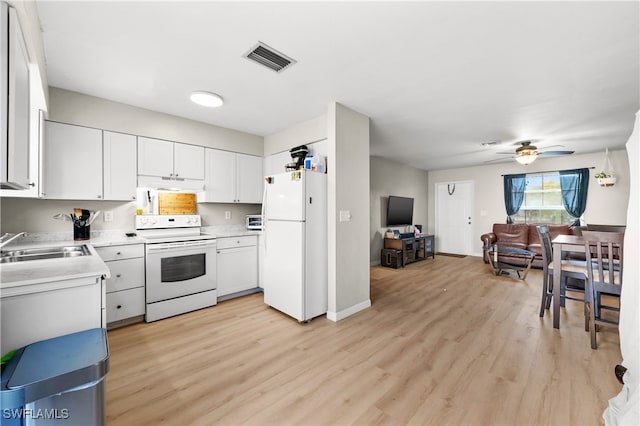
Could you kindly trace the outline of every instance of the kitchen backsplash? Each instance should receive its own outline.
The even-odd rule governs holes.
[[[92,210],[99,210],[103,212],[90,227],[92,232],[99,231],[134,230],[134,218],[136,211],[136,202],[68,200],[53,200],[10,198],[0,198],[0,215],[1,231],[13,233],[21,232],[36,233],[63,233],[72,231],[71,222],[66,222],[54,219],[53,216],[59,213],[68,214],[72,212],[74,208],[82,208]],[[245,225],[245,215],[260,213],[262,207],[258,204],[198,204],[198,212],[202,217],[202,226],[229,225]],[[104,211],[113,211],[113,222],[104,222]],[[226,212],[230,212],[230,219],[225,219]]]

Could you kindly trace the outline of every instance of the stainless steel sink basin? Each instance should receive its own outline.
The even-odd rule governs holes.
[[[10,250],[2,250],[0,253],[0,263],[9,263],[36,260],[63,258],[91,255],[89,248],[85,245],[79,245],[77,246],[70,246],[22,249]]]

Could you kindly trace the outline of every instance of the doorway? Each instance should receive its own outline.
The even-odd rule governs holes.
[[[473,207],[474,181],[469,181],[436,183],[435,211],[436,245],[437,252],[464,255],[473,255]]]

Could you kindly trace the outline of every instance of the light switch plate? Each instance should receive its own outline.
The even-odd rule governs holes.
[[[231,211],[225,211],[225,219],[229,220],[230,218],[231,220]]]
[[[350,211],[346,211],[342,210],[339,213],[339,221],[342,222],[346,222],[351,220],[351,215]]]
[[[104,214],[103,218],[104,222],[112,222],[114,219],[114,215],[113,211],[105,211]]]

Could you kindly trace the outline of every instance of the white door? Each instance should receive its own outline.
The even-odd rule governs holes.
[[[465,182],[436,183],[436,252],[469,255],[473,255],[473,219],[472,215],[473,207],[473,194],[474,182]]]
[[[305,226],[304,222],[293,222],[269,221],[266,228],[264,275],[265,282],[264,289],[264,302],[269,305],[301,321],[303,320],[303,296],[304,256],[303,243]]]
[[[236,174],[235,158],[236,154],[231,152],[207,148],[205,154],[205,166],[206,168],[204,193],[199,201],[232,203],[235,202],[236,196],[235,188]]]
[[[178,143],[174,143],[174,177],[179,178],[192,179],[196,179],[200,180],[204,179],[205,174],[204,170],[205,166],[204,158],[205,154],[205,149],[204,147]]]
[[[239,247],[217,250],[217,293],[218,297],[258,287],[257,252],[257,247],[255,246]]]
[[[262,203],[263,187],[263,182],[262,157],[237,153],[236,155],[237,165],[236,173],[237,191],[237,201],[243,203]]]
[[[136,147],[136,136],[108,131],[104,131],[103,136],[104,185],[104,200],[121,200],[130,201],[136,199],[137,174]]]
[[[102,183],[103,179],[102,142],[102,131],[97,129],[54,122],[46,122],[45,133],[44,177],[43,181],[45,198],[56,199],[71,199],[81,200],[102,199],[103,193]]]
[[[264,207],[266,214],[266,219],[287,220],[297,221],[304,220],[305,216],[305,205],[304,201],[305,193],[304,177],[305,175],[304,171],[298,171],[296,172],[289,172],[271,176],[271,182],[266,184],[266,202]]]
[[[138,137],[138,169],[137,173],[140,175],[153,176],[160,176],[169,177],[173,175],[173,142],[143,137]]]

